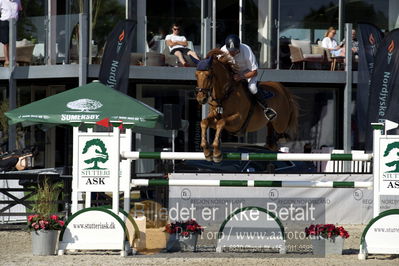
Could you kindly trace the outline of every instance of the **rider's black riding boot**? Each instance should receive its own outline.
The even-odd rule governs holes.
[[[267,107],[267,105],[266,100],[272,96],[268,95],[264,90],[260,89],[259,88],[256,94],[254,94],[258,102],[264,110],[265,117],[270,121],[271,121],[276,118],[277,114],[276,111],[271,108]]]

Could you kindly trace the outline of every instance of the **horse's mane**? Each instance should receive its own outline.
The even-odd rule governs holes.
[[[238,69],[238,65],[235,64],[231,56],[218,48],[214,48],[216,49],[211,50],[208,52],[206,57],[208,58],[211,56],[215,56],[218,60],[221,63],[228,67],[229,71],[233,73],[237,73]]]

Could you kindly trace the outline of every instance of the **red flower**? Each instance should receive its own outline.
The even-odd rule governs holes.
[[[306,228],[305,227],[305,231],[306,237],[311,236],[320,236],[324,238],[333,238],[339,236],[343,238],[348,238],[349,236],[348,232],[341,226],[339,227],[334,226],[336,225],[330,224],[321,224],[313,225],[313,224]]]
[[[55,215],[44,216],[38,215],[32,215],[28,217],[28,227],[29,229],[38,230],[61,230],[65,224],[65,223],[59,216]]]
[[[38,217],[38,215],[31,215],[29,216],[28,217],[28,221],[30,222],[34,219]]]
[[[172,234],[176,233],[179,234],[183,236],[187,236],[195,233],[200,234],[204,230],[203,229],[195,220],[191,219],[184,222],[177,221],[166,225],[165,228],[165,232],[169,232],[167,233]]]
[[[195,230],[195,226],[191,225],[187,225],[186,230],[190,231],[194,231]]]

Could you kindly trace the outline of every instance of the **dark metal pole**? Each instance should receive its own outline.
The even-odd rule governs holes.
[[[346,81],[344,97],[344,127],[343,125],[344,131],[344,153],[350,153],[352,144],[351,141],[352,136],[351,131],[351,123],[352,101],[352,24],[347,23],[345,26],[346,31],[345,34],[346,43],[345,48],[346,48],[345,52],[345,67]],[[346,162],[344,167],[346,172],[350,172],[350,162]]]
[[[12,110],[16,108],[17,96],[17,90],[16,81],[13,76],[16,64],[15,58],[16,60],[16,19],[11,19],[9,26],[10,27],[9,36],[9,78],[8,82],[9,86],[9,110]],[[10,125],[8,131],[8,151],[12,151],[16,149],[16,129],[15,125]]]
[[[344,25],[343,20],[344,22],[344,2],[343,0],[339,0],[338,3],[338,22],[339,36],[339,41],[341,41],[344,35]]]
[[[79,13],[79,35],[80,33],[79,40],[79,86],[85,85],[87,83],[88,69],[88,42],[89,44],[88,37],[89,33],[88,31],[89,27],[88,16],[88,0],[85,0],[84,3],[83,13]]]

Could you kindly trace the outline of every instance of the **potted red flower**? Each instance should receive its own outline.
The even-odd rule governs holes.
[[[344,239],[348,238],[350,236],[348,232],[341,226],[336,226],[332,224],[319,224],[313,225],[313,224],[306,228],[305,229],[306,237],[309,237],[312,241],[313,250],[313,254],[318,255],[342,254],[343,247],[344,243]]]
[[[63,227],[65,223],[62,218],[56,215],[43,216],[36,214],[28,216],[28,229],[35,231],[42,230],[61,230]]]
[[[36,214],[28,216],[28,228],[31,232],[32,240],[32,251],[33,255],[54,255],[56,252],[56,247],[58,239],[58,233],[63,228],[65,223],[63,219],[57,215],[53,214],[57,211],[57,204],[55,204],[56,200],[57,200],[62,187],[62,183],[50,183],[46,178],[43,183],[39,184],[36,190],[36,203],[34,207]]]
[[[181,251],[181,250],[188,251],[196,251],[196,247],[198,236],[202,233],[203,229],[194,219],[191,219],[183,222],[181,221],[177,221],[170,223],[165,226],[165,232],[169,233],[170,236],[167,244],[166,251],[170,252]]]

